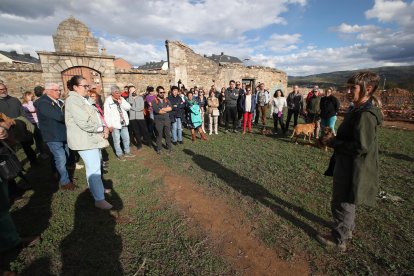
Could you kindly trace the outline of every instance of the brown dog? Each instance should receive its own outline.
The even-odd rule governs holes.
[[[320,148],[324,148],[326,152],[329,145],[330,145],[335,136],[332,129],[330,127],[326,126],[323,128],[323,132],[322,135],[317,141],[317,146]]]
[[[0,122],[10,123],[8,124],[13,125],[15,125],[16,124],[14,119],[10,118],[3,113],[0,113]]]
[[[297,143],[298,136],[301,134],[304,134],[304,139],[305,141],[307,135],[310,143],[311,142],[311,138],[315,128],[315,123],[310,123],[308,124],[299,124],[294,127],[292,135],[290,138],[292,139],[295,135],[295,143]]]

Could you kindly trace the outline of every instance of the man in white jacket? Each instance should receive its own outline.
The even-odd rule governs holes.
[[[125,157],[136,157],[130,151],[130,141],[128,129],[129,122],[129,118],[127,112],[130,110],[131,106],[122,96],[121,98],[121,92],[118,86],[111,86],[111,95],[106,98],[104,105],[104,117],[107,124],[110,129],[112,129],[112,137],[116,155],[118,160],[125,161]],[[121,145],[120,145],[122,137],[122,140],[124,151],[122,151]]]

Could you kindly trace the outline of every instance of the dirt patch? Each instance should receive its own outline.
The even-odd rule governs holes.
[[[414,131],[414,124],[413,122],[395,121],[390,121],[388,120],[383,122],[383,126],[389,128],[393,128],[407,130]]]
[[[221,198],[213,197],[207,194],[204,188],[196,184],[194,180],[189,177],[180,175],[174,172],[164,165],[162,160],[155,153],[146,149],[139,152],[140,160],[143,165],[150,169],[149,178],[160,178],[164,182],[168,200],[172,201],[186,217],[202,228],[209,238],[213,242],[218,254],[221,256],[239,273],[247,275],[306,275],[310,272],[307,261],[304,257],[300,257],[294,262],[289,262],[281,260],[275,250],[267,247],[258,239],[252,233],[254,226],[245,216],[241,211],[230,206]]]

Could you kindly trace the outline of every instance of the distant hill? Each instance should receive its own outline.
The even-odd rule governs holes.
[[[384,76],[385,78],[385,89],[396,88],[401,88],[406,89],[410,91],[414,91],[414,66],[391,66],[387,67],[370,68],[367,70],[373,71],[377,73],[381,76],[380,88],[382,89],[384,84]],[[343,87],[350,76],[354,73],[363,70],[356,70],[352,71],[339,71],[327,73],[318,74],[306,76],[288,76],[288,85],[312,86],[316,84],[323,88],[331,86],[338,87]]]

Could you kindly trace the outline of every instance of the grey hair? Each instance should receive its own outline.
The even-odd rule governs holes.
[[[115,92],[116,91],[120,91],[120,90],[119,86],[114,85],[112,86],[111,87],[111,94]]]

